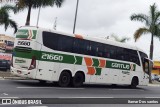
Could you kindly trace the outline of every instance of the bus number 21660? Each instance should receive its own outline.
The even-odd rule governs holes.
[[[42,54],[41,58],[44,59],[49,60],[62,61],[63,60],[63,56],[51,54],[42,53]]]

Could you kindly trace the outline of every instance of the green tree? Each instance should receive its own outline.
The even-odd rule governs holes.
[[[17,5],[18,10],[23,10],[27,8],[28,10],[27,19],[26,20],[26,24],[24,25],[30,25],[31,10],[32,8],[36,8],[34,9],[38,8],[50,6],[52,6],[56,5],[57,7],[61,7],[61,6],[64,1],[65,0],[17,0],[16,7]]]
[[[112,34],[110,37],[114,39],[115,41],[124,43],[125,42],[131,39],[127,37],[118,38],[120,37],[116,36],[118,35]]]
[[[14,28],[14,33],[16,33],[17,29],[17,25],[15,21],[11,19],[10,20],[9,11],[11,10],[15,12],[16,12],[16,10],[14,6],[9,5],[5,5],[1,7],[0,10],[0,25],[4,25],[5,30],[7,30],[7,29],[9,26],[13,28]]]
[[[150,6],[150,10],[149,15],[144,14],[140,13],[142,14],[135,14],[131,15],[130,19],[133,21],[138,21],[143,22],[145,23],[145,27],[142,27],[136,30],[134,34],[135,43],[143,34],[145,34],[151,33],[151,40],[150,49],[150,53],[149,57],[152,61],[153,57],[153,39],[154,35],[156,37],[158,37],[160,33],[158,32],[160,32],[159,27],[160,16],[160,12],[157,9],[157,7],[155,3],[154,4]],[[151,69],[149,74],[150,76],[150,83],[151,81]]]

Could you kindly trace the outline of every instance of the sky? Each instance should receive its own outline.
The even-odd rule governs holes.
[[[135,46],[143,50],[149,55],[149,50],[150,46],[151,36],[150,34],[144,35],[136,42],[135,42],[133,37],[134,33],[138,28],[146,26],[144,24],[144,23],[133,21],[130,20],[130,16],[135,13],[138,14],[138,13],[149,14],[149,9],[150,5],[156,4],[158,8],[157,8],[160,12],[160,4],[159,0],[79,0],[79,3],[77,16],[77,20],[75,32],[77,34],[94,37],[104,38],[113,34],[119,36],[120,38],[125,36],[130,38],[130,40],[126,42],[126,46],[128,44],[134,46]],[[63,3],[61,8],[57,8],[56,6],[52,7],[41,8],[38,26],[44,28],[53,29],[56,17],[57,17],[57,25],[56,30],[59,31],[72,34],[73,32],[74,19],[75,15],[76,4],[77,0],[65,0],[65,2]],[[25,25],[25,21],[27,16],[27,9],[17,14],[10,12],[10,18],[16,21],[19,27]],[[156,60],[160,60],[160,39],[158,38],[154,38],[154,52],[153,59]],[[33,9],[31,15],[31,26],[36,26],[37,23],[38,9]],[[8,28],[6,32],[4,29],[4,26],[0,26],[0,34],[4,34],[9,35],[15,37],[14,33],[13,35],[14,30],[12,28]],[[0,6],[4,5],[5,4],[0,4]]]

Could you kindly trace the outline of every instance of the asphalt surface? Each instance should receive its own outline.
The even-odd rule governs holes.
[[[130,89],[129,87],[125,86],[119,86],[113,87],[110,85],[85,85],[79,88],[69,87],[66,88],[60,87],[52,83],[41,84],[36,80],[18,80],[2,79],[4,80],[0,80],[0,97],[4,97],[5,95],[2,93],[6,93],[8,98],[9,97],[28,98],[57,98],[74,97],[72,98],[79,97],[100,97],[119,98],[136,98],[155,97],[159,97],[160,99],[160,86],[140,86],[136,89]]]
[[[125,86],[118,86],[114,87],[110,85],[83,85],[82,87],[78,88],[69,87],[65,88],[60,87],[57,85],[52,83],[40,84],[37,80],[33,80],[5,79],[0,79],[0,98],[10,98],[17,99],[21,98],[26,99],[24,98],[29,98],[33,99],[33,98],[37,99],[42,98],[55,98],[53,99],[46,99],[47,101],[52,100],[53,100],[54,105],[51,104],[41,105],[38,106],[41,107],[54,107],[52,106],[58,107],[62,107],[60,106],[66,107],[70,107],[74,106],[79,107],[85,106],[90,107],[97,106],[102,107],[106,107],[106,105],[107,101],[112,104],[107,104],[107,106],[116,107],[114,106],[120,107],[123,105],[127,106],[130,104],[124,104],[118,105],[122,102],[120,101],[127,100],[124,98],[137,98],[139,99],[144,98],[148,99],[153,98],[158,98],[159,101],[160,97],[160,85],[139,86],[135,89],[130,89],[129,87]],[[39,105],[36,105],[24,105],[22,106],[29,107],[35,107]],[[16,107],[21,106],[23,105],[8,105],[6,106]],[[132,104],[129,106],[131,107],[132,105],[142,107],[143,104],[140,105]],[[160,104],[152,104],[156,107],[160,107]],[[89,104],[85,104],[88,100]],[[113,106],[116,102],[118,102],[117,104]],[[68,102],[65,102],[67,98]]]

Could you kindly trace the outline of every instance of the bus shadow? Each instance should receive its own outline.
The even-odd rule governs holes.
[[[37,80],[17,80],[19,81],[15,80],[17,81],[11,81],[15,84],[17,84],[23,86],[37,87],[52,87],[56,84],[50,82],[42,83],[41,83]]]
[[[26,86],[25,87],[27,86],[32,87],[61,87],[57,84],[59,83],[53,82],[40,83],[38,80],[23,80],[21,81],[14,81],[13,80],[14,84],[18,84],[22,86]],[[92,88],[93,89],[98,89],[96,88],[101,89],[131,89],[132,90],[129,86],[125,85],[118,85],[106,84],[108,85],[98,84],[99,85],[95,84],[85,84],[80,87],[77,88],[82,88],[88,89]],[[141,87],[138,87],[134,89],[141,89],[145,90],[145,89]],[[70,87],[64,87],[67,88],[75,88],[77,87],[68,86]]]
[[[129,87],[131,86],[125,85],[114,85],[116,84],[112,85],[112,84],[103,85],[91,84],[93,85],[89,84],[86,84],[81,87],[89,89],[90,88],[96,88],[94,89],[99,88],[104,89],[102,88],[107,89],[126,89],[129,90],[127,89],[135,90]],[[142,89],[144,88],[138,87],[134,88],[137,89]]]

